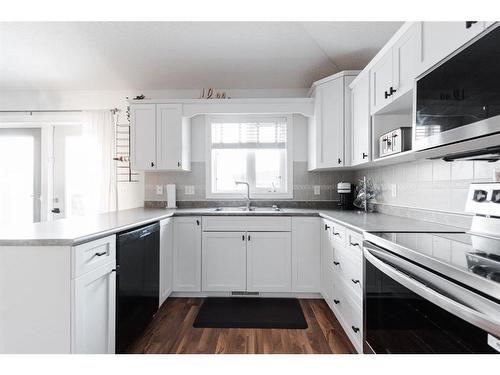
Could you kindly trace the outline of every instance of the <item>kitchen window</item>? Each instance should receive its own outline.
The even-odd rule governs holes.
[[[208,117],[206,126],[207,140],[207,198],[240,198],[246,195],[246,187],[242,185],[235,185],[236,181],[249,182],[251,198],[293,198],[292,185],[292,153],[291,144],[292,134],[291,116],[266,117],[245,115],[247,116],[236,116]]]

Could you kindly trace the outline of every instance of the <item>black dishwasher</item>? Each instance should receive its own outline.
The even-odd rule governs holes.
[[[121,233],[117,237],[117,268],[116,301],[116,353],[125,353],[128,347],[145,329],[158,309],[159,301],[159,232],[160,228],[159,222]]]

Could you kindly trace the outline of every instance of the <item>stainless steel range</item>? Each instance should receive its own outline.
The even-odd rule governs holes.
[[[471,184],[465,210],[475,214],[470,231],[449,233],[417,233],[413,232],[385,233],[366,233],[364,244],[364,351],[370,353],[500,353],[500,183]]]

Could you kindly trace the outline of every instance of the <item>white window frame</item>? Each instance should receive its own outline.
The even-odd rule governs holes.
[[[253,199],[293,199],[293,116],[289,114],[283,114],[281,115],[231,115],[209,116],[205,116],[205,134],[206,142],[205,146],[206,174],[206,199],[242,199],[246,198],[246,189],[242,192],[228,193],[217,193],[212,191],[212,123],[217,122],[227,122],[231,121],[238,122],[250,122],[258,120],[262,120],[275,121],[280,118],[286,118],[287,128],[286,151],[286,174],[287,178],[286,185],[286,192],[255,192],[251,185],[250,190],[250,197]]]

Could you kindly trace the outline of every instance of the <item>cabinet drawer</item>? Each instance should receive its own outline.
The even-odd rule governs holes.
[[[347,254],[352,250],[344,247],[334,248],[334,271],[342,281],[352,297],[360,301],[362,300],[363,288],[363,281],[362,264],[361,260],[354,259]]]
[[[287,232],[291,231],[291,217],[268,217],[262,216],[258,217],[234,216],[228,216],[224,217],[218,216],[204,216],[202,219],[202,225],[203,231],[244,231],[267,232]]]
[[[79,276],[111,261],[116,261],[116,235],[112,235],[100,239],[72,247],[72,277],[75,278]]]
[[[342,246],[344,246],[346,242],[346,228],[343,226],[335,222],[331,222],[331,230],[332,238],[333,242],[338,244]]]

